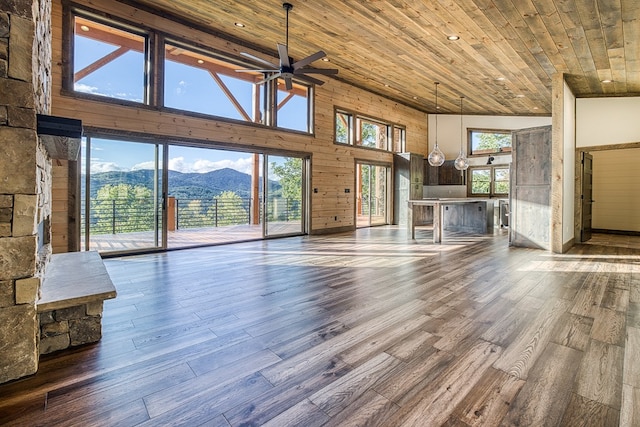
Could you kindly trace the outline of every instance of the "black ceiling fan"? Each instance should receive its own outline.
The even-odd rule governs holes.
[[[267,65],[272,68],[255,70],[256,69],[235,70],[239,72],[253,72],[272,73],[258,84],[264,83],[277,78],[284,78],[286,90],[290,90],[293,88],[292,81],[294,77],[301,80],[318,85],[325,84],[322,81],[306,74],[316,74],[333,75],[338,73],[338,69],[304,68],[309,64],[326,56],[325,52],[321,50],[294,63],[288,52],[289,26],[289,12],[294,6],[289,3],[283,3],[283,7],[286,11],[286,44],[277,44],[278,53],[280,61],[280,65],[278,66],[248,53],[242,52],[242,55],[260,63]]]

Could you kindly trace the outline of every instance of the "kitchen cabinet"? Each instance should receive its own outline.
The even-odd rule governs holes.
[[[424,185],[465,185],[466,171],[460,171],[455,168],[454,160],[445,161],[443,165],[439,167],[431,166],[425,159],[424,164]]]

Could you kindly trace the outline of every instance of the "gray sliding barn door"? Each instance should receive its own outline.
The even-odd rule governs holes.
[[[545,126],[514,131],[512,135],[512,158],[510,188],[510,204],[511,212],[510,235],[510,245],[514,246],[546,249],[550,249],[551,193],[551,126]]]

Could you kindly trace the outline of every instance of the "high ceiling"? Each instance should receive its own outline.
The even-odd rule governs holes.
[[[312,66],[339,69],[338,79],[428,112],[434,112],[434,82],[439,81],[439,113],[459,113],[459,96],[465,96],[465,114],[524,115],[551,115],[551,77],[556,73],[566,73],[569,84],[577,96],[617,96],[640,95],[640,0],[422,0],[288,0],[294,7],[290,12],[289,53],[296,60],[323,49],[331,62],[316,61]],[[199,24],[256,50],[261,58],[277,63],[276,43],[285,43],[285,11],[280,0],[140,0],[136,2]],[[447,40],[452,34],[461,37],[456,41]]]

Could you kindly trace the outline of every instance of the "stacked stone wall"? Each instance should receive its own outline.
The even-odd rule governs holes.
[[[40,332],[40,354],[46,354],[72,347],[99,341],[101,338],[101,322],[103,306],[102,300],[81,305],[45,312],[39,314]]]
[[[37,137],[36,113],[48,113],[50,106],[51,33],[50,26],[51,1],[12,0],[0,2],[0,105],[0,383],[32,374],[37,370],[38,360],[39,327],[36,307],[41,279],[51,248],[38,242],[51,240],[38,235],[51,233],[39,225],[46,223],[50,212],[51,163]]]

